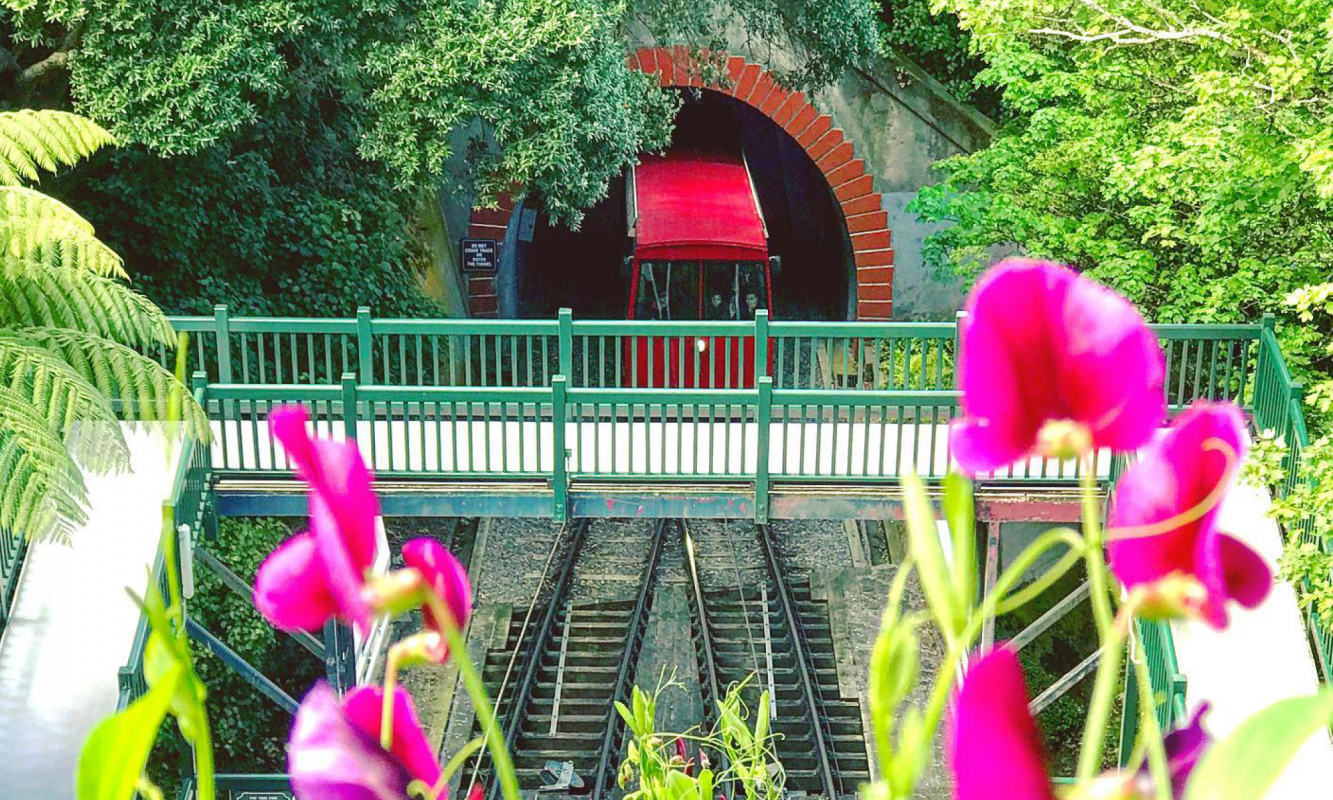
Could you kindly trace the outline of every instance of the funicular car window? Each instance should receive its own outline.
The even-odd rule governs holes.
[[[636,297],[635,319],[644,320],[692,320],[698,318],[699,299],[698,294],[698,262],[645,261],[640,263],[639,282]]]
[[[705,277],[703,318],[707,320],[753,320],[757,309],[765,308],[767,297],[763,264],[759,262],[711,262],[705,264]]]
[[[756,310],[767,308],[767,293],[765,283],[765,265],[761,262],[742,262],[737,265],[738,281],[738,300],[739,318],[743,320],[754,320]]]

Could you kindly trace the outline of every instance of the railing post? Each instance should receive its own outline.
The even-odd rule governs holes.
[[[214,310],[215,332],[219,379],[220,383],[232,383],[229,316],[228,307],[224,304],[216,304]]]
[[[768,374],[768,342],[769,336],[768,329],[769,325],[768,310],[759,308],[755,313],[755,360],[754,373],[755,385],[758,385],[760,379]]]
[[[1302,418],[1303,412],[1301,407],[1303,400],[1304,386],[1302,381],[1292,380],[1289,386],[1287,396],[1283,398],[1282,421],[1280,433],[1287,446],[1284,465],[1287,475],[1284,494],[1289,494],[1296,486],[1299,480],[1300,454],[1304,443],[1297,441],[1297,420]]]
[[[373,345],[371,316],[369,307],[363,306],[357,308],[357,338],[360,382],[364,385],[373,385]]]
[[[769,492],[770,486],[769,453],[772,404],[772,378],[764,374],[758,379],[757,440],[757,457],[755,481],[755,521],[760,524],[767,523],[769,516]]]
[[[561,372],[551,378],[553,437],[553,472],[552,479],[553,501],[553,519],[557,522],[565,522],[568,514],[568,487],[566,437],[566,402],[567,376]],[[564,315],[568,310],[561,310]]]
[[[357,405],[356,390],[357,386],[355,374],[349,372],[344,372],[341,377],[343,416],[345,440],[354,441],[357,437]]]
[[[558,353],[559,363],[558,374],[568,378],[572,373],[573,356],[572,349],[572,309],[563,308],[558,310]]]
[[[956,364],[959,356],[961,345],[961,330],[965,323],[967,312],[964,310],[957,310],[955,318],[954,345],[954,354],[952,355]]]

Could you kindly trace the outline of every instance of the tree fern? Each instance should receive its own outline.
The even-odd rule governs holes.
[[[46,424],[43,416],[21,394],[7,387],[0,387],[0,474],[6,478],[0,482],[0,529],[23,532],[30,538],[67,538],[72,527],[86,523],[87,490],[80,470],[60,439]]]
[[[189,393],[173,374],[154,361],[127,347],[82,331],[47,328],[33,328],[14,331],[18,336],[57,355],[74,371],[107,396],[118,403],[120,415],[127,420],[151,421],[171,418],[174,406],[192,435],[201,438],[209,438],[209,426],[206,414],[195,402],[181,402]]]
[[[176,338],[172,327],[161,311],[144,296],[115,280],[70,267],[53,267],[25,259],[7,257],[0,261],[0,328],[45,326],[81,330],[135,347],[148,348],[164,344],[174,345]]]
[[[36,261],[52,266],[66,266],[85,269],[101,276],[128,279],[120,257],[96,237],[93,226],[66,204],[26,187],[0,186],[0,255]]]
[[[183,419],[198,437],[208,438],[208,422],[203,412],[171,373],[135,350],[175,346],[175,333],[161,310],[122,282],[128,278],[118,255],[98,239],[90,223],[67,205],[21,184],[38,180],[39,173],[70,165],[113,140],[107,132],[90,121],[61,111],[0,112],[0,532],[39,538],[65,535],[86,521],[87,493],[79,467],[100,471],[128,466],[129,456],[120,421]]]
[[[38,168],[54,173],[60,166],[71,165],[102,147],[114,143],[112,135],[93,121],[72,113],[52,110],[22,110],[11,112],[0,112],[0,185],[18,185],[39,180]]]
[[[96,471],[121,470],[129,467],[129,451],[107,392],[92,383],[58,354],[49,350],[38,340],[26,340],[20,331],[0,332],[0,386],[5,386],[25,397],[38,413],[45,416],[48,427],[58,434],[79,464]]]

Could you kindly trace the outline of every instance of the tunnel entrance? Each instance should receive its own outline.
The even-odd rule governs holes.
[[[773,318],[780,319],[842,320],[854,316],[853,254],[843,218],[826,178],[800,145],[765,114],[733,98],[711,90],[686,90],[673,137],[673,147],[743,149],[767,227],[770,253],[782,257],[781,272],[773,277]],[[509,281],[501,280],[501,303],[519,318],[551,318],[559,308],[569,307],[581,318],[617,319],[626,317],[629,289],[623,258],[629,254],[624,175],[612,182],[607,197],[590,209],[578,231],[552,223],[541,209],[525,205],[518,217],[520,229]],[[522,230],[524,215],[530,220],[530,231]]]

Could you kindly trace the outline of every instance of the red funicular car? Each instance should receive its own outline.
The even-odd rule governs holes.
[[[675,149],[658,156],[645,156],[634,169],[627,184],[629,235],[633,243],[628,320],[754,321],[756,311],[771,306],[771,275],[779,263],[769,255],[765,223],[743,154],[738,151]],[[626,373],[637,387],[729,388],[755,386],[755,342],[753,336],[690,337],[668,336],[635,336],[626,354]],[[771,369],[771,347],[765,369]]]

